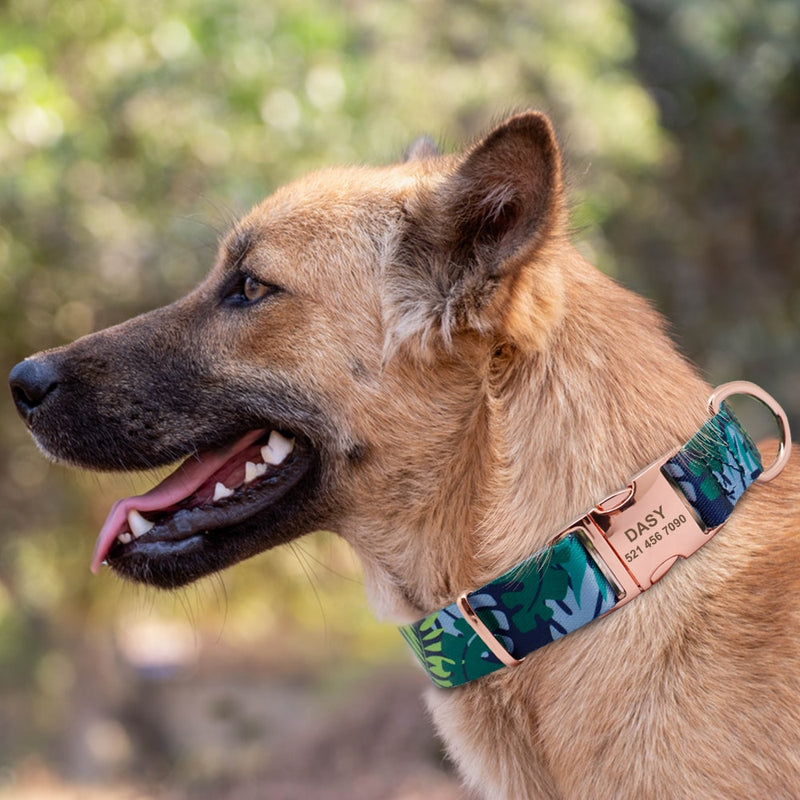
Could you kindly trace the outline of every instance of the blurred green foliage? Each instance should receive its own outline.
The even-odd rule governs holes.
[[[173,299],[195,283],[212,261],[217,239],[236,217],[281,183],[310,169],[334,162],[391,162],[421,132],[461,144],[513,108],[541,107],[553,116],[565,147],[578,245],[599,266],[649,295],[674,320],[685,349],[716,379],[757,378],[800,417],[800,261],[798,254],[800,175],[800,6],[793,0],[537,0],[346,0],[337,4],[323,0],[6,0],[0,9],[0,360],[7,368],[26,356]],[[0,410],[0,496],[5,519],[0,549],[0,715],[0,767],[37,750],[74,767],[62,744],[84,680],[78,653],[108,639],[124,654],[126,636],[145,619],[184,620],[198,640],[217,639],[238,652],[256,649],[289,627],[302,639],[324,637],[326,660],[353,648],[372,660],[398,652],[396,633],[369,620],[352,557],[331,537],[322,535],[255,560],[182,595],[161,596],[116,584],[108,574],[90,581],[87,568],[93,537],[113,499],[153,480],[77,475],[46,463],[29,440],[6,395]]]
[[[639,44],[633,67],[658,104],[662,128],[672,143],[672,155],[658,167],[650,184],[630,207],[610,221],[607,230],[619,259],[619,275],[657,301],[674,324],[691,356],[717,381],[743,375],[769,388],[785,404],[797,430],[800,425],[800,379],[797,372],[800,349],[800,40],[800,4],[795,0],[724,0],[631,0],[633,31]]]

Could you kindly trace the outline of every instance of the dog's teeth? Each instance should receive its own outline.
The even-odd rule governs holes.
[[[227,487],[221,482],[217,482],[215,486],[214,494],[213,498],[213,502],[216,502],[222,499],[229,497],[234,494],[234,490]]]
[[[118,541],[123,544],[127,544],[131,542],[133,538],[131,533],[127,532],[121,532],[117,537]]]
[[[276,431],[272,431],[267,444],[261,448],[261,455],[264,462],[268,464],[276,466],[282,463],[292,451],[294,447],[294,440],[286,438]]]
[[[245,476],[244,483],[250,483],[259,477],[264,475],[267,470],[267,464],[257,464],[248,461],[245,465]]]
[[[133,538],[138,538],[153,528],[155,523],[144,518],[139,511],[134,509],[128,512],[127,519]]]

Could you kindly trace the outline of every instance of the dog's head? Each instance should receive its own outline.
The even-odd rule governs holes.
[[[543,348],[563,306],[562,278],[555,257],[562,240],[562,196],[559,154],[549,122],[537,113],[512,117],[464,154],[440,158],[427,144],[412,150],[404,163],[384,168],[321,171],[281,189],[248,214],[222,242],[216,264],[200,287],[178,302],[21,362],[11,373],[11,386],[16,405],[42,450],[50,457],[87,469],[132,470],[184,463],[151,493],[116,504],[98,540],[94,566],[105,560],[123,576],[162,586],[178,586],[320,527],[340,531],[353,543],[369,567],[396,577],[398,559],[414,560],[412,541],[427,526],[441,523],[440,504],[448,498],[466,523],[473,512],[467,499],[486,464],[476,464],[463,443],[485,424],[485,404],[511,350]]]

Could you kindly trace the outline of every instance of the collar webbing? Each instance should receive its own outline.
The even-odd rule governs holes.
[[[440,687],[454,687],[490,673],[579,628],[623,604],[664,575],[681,554],[686,557],[709,539],[731,514],[737,501],[762,471],[760,453],[730,409],[724,403],[682,448],[652,465],[613,498],[624,497],[613,509],[606,500],[550,544],[490,583],[414,623],[403,626],[399,630],[434,683]],[[612,513],[632,508],[637,480],[652,472],[662,482],[666,481],[679,499],[671,504],[641,506],[637,523],[626,520],[614,547],[596,550],[597,535],[605,545],[612,541],[608,523]],[[682,526],[695,528],[695,544],[688,550],[678,549],[643,579],[631,565],[640,555],[645,562],[650,548],[663,550],[667,537],[682,538],[674,531]],[[610,566],[608,552],[614,553],[619,564]],[[627,591],[614,578],[629,572],[623,584]]]

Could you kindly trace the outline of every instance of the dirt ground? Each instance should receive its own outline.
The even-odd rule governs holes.
[[[143,769],[141,782],[128,769],[121,779],[70,781],[59,776],[54,768],[34,760],[20,766],[12,780],[0,781],[0,800],[424,800],[474,800],[460,786],[435,736],[421,697],[427,682],[417,670],[399,667],[347,683],[342,690],[330,691],[322,698],[305,681],[275,680],[257,686],[244,680],[224,685],[212,682],[157,682],[138,695],[138,711],[147,713],[135,720],[130,709],[125,712],[132,730],[137,728],[164,757],[158,776]],[[229,733],[220,743],[222,726]]]
[[[345,703],[318,725],[284,741],[274,752],[270,768],[243,783],[234,782],[213,787],[201,794],[191,794],[192,800],[298,800],[302,798],[323,800],[468,800],[452,772],[439,743],[435,738],[421,698],[421,690],[426,684],[420,676],[396,672],[370,681],[351,703]],[[189,800],[189,795],[169,794],[167,800]]]

